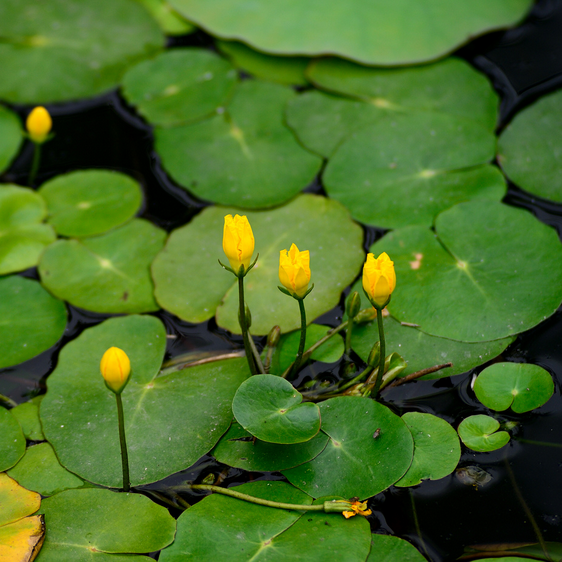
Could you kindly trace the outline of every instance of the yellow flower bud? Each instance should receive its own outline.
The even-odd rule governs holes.
[[[26,121],[26,126],[30,139],[34,142],[40,144],[46,140],[52,127],[52,120],[48,111],[43,106],[37,106],[29,114]]]
[[[230,214],[225,216],[224,221],[223,244],[223,249],[233,270],[237,274],[242,264],[245,271],[249,267],[254,250],[255,241],[251,227],[246,216],[239,216],[237,213],[233,218]]]
[[[103,377],[108,388],[117,394],[121,393],[128,381],[131,369],[130,365],[130,361],[126,353],[118,347],[110,347],[104,354],[100,363],[100,369]]]
[[[309,251],[299,251],[296,245],[292,244],[289,252],[285,249],[280,251],[279,272],[279,278],[282,285],[294,296],[301,298],[306,294],[311,276]]]
[[[366,295],[374,306],[380,307],[384,306],[387,302],[396,285],[396,277],[394,267],[394,262],[392,262],[387,254],[383,252],[376,260],[372,253],[368,254],[363,270],[362,284]]]

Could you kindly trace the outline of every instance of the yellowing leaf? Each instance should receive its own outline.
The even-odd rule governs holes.
[[[43,543],[45,535],[44,519],[43,515],[37,515],[22,519],[10,524],[0,527],[0,562],[32,562],[36,557]]]
[[[21,486],[14,480],[4,473],[0,473],[0,525],[5,525],[19,520],[33,513],[39,509],[41,501],[41,497],[38,493],[29,491]],[[1,540],[0,544],[3,544]]]

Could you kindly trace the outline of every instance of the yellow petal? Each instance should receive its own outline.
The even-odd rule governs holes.
[[[128,380],[131,370],[130,361],[126,353],[118,347],[111,347],[103,354],[100,364],[100,371],[107,385],[115,392],[121,392]]]
[[[40,106],[34,108],[28,116],[26,122],[26,127],[32,141],[36,143],[41,143],[45,141],[52,127],[52,120],[50,115],[44,107]]]

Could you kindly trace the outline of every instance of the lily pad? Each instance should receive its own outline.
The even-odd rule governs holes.
[[[39,404],[43,397],[44,396],[38,396],[30,401],[21,404],[11,410],[12,415],[17,419],[21,427],[26,438],[32,441],[41,441],[45,439],[43,434],[39,417]]]
[[[7,0],[0,5],[0,66],[3,70],[4,78],[0,86],[0,98],[13,103],[47,103],[95,96],[116,86],[127,66],[155,53],[163,47],[164,37],[154,20],[139,3],[126,0],[100,0],[90,4],[81,0],[54,0],[48,4],[36,3],[22,11],[20,0]]]
[[[61,350],[57,367],[48,380],[48,391],[41,405],[40,413],[44,431],[63,467],[91,482],[112,487],[122,487],[122,473],[115,398],[105,386],[99,371],[99,363],[104,352],[112,345],[123,349],[130,358],[132,369],[131,379],[122,393],[132,486],[153,482],[190,466],[204,454],[210,451],[230,425],[232,417],[231,403],[237,389],[249,374],[245,358],[211,363],[158,376],[166,346],[165,330],[159,319],[149,316],[128,316],[109,319],[87,330]]]
[[[368,554],[370,538],[369,523],[362,517],[355,517],[348,521],[341,514],[303,513],[262,506],[217,494],[212,494],[183,513],[178,519],[178,530],[175,542],[161,553],[159,562],[179,562],[188,559],[213,559],[222,557],[234,562],[241,562],[249,560],[265,560],[276,562],[291,560],[308,560],[316,562],[333,559],[363,562]],[[310,498],[284,482],[268,482],[260,481],[235,487],[236,491],[274,501],[307,505],[311,503]]]
[[[232,408],[235,417],[242,427],[257,438],[268,443],[285,444],[294,444],[308,441],[318,434],[320,427],[320,412],[318,406],[310,402],[302,403],[302,396],[287,380],[273,375],[265,374],[252,376],[242,384],[237,391],[233,401]]]
[[[0,105],[0,173],[4,172],[18,152],[23,139],[21,124],[17,115],[5,107]]]
[[[0,191],[0,275],[23,270],[38,264],[39,257],[45,248],[57,238],[52,227],[42,223],[48,214],[44,199],[33,190],[13,185],[2,185]]]
[[[12,415],[10,411],[0,407],[0,471],[4,471],[14,466],[25,453],[26,441],[20,426],[16,418]]]
[[[196,28],[175,12],[165,0],[136,0],[145,7],[154,18],[163,32],[169,35],[181,35],[193,32]]]
[[[252,314],[251,333],[265,335],[278,323],[283,333],[300,328],[299,308],[297,302],[278,291],[279,251],[295,243],[302,250],[310,250],[312,277],[315,287],[305,301],[307,316],[311,320],[329,310],[339,302],[341,292],[356,276],[364,259],[362,230],[350,219],[346,210],[339,204],[326,198],[312,195],[302,195],[284,206],[267,212],[248,212],[247,216],[252,228],[256,242],[256,250],[260,255],[256,266],[245,279],[245,295]],[[234,333],[239,333],[237,279],[231,274],[220,269],[216,259],[223,259],[222,240],[224,216],[239,210],[219,207],[211,207],[205,209],[188,224],[172,233],[165,248],[156,258],[152,266],[156,298],[161,306],[184,320],[201,323],[216,314],[218,324]],[[186,252],[186,248],[194,248],[193,252]]]
[[[395,536],[376,534],[372,534],[371,552],[366,562],[426,562],[426,559],[412,544],[405,540]]]
[[[228,101],[237,83],[237,73],[230,63],[207,49],[191,48],[177,48],[163,53],[150,60],[143,61],[129,70],[125,75],[122,82],[123,94],[128,103],[136,106],[140,114],[144,116],[150,124],[168,127],[197,121],[215,114],[220,106]]]
[[[68,489],[84,487],[84,481],[62,467],[59,462],[51,446],[47,443],[42,443],[28,448],[23,457],[8,473],[10,477],[26,488],[37,492],[44,496],[50,496]]]
[[[412,461],[414,447],[412,436],[405,423],[388,408],[379,403],[367,398],[357,397],[339,397],[324,401],[319,405],[322,418],[322,431],[328,435],[330,439],[325,449],[311,461],[283,472],[287,479],[298,488],[315,497],[326,495],[337,495],[348,498],[356,496],[363,500],[381,492],[399,480],[407,471]]]
[[[272,56],[252,49],[243,43],[232,41],[222,41],[218,40],[217,45],[218,49],[230,59],[236,67],[258,78],[288,85],[296,85],[303,86],[309,84],[305,76],[305,71],[311,59],[307,57],[286,57]]]
[[[128,559],[135,561],[137,557],[115,557],[108,554],[131,553],[145,553],[162,549],[173,541],[176,528],[176,524],[166,508],[157,505],[141,494],[126,493],[117,493],[103,489],[81,489],[65,491],[43,500],[40,511],[48,523],[48,530],[39,560],[43,562],[66,560],[115,560],[120,562]],[[92,552],[101,554],[94,558]]]
[[[320,0],[273,0],[257,4],[249,0],[169,0],[171,5],[186,17],[211,33],[225,39],[239,39],[260,50],[272,53],[318,55],[331,54],[373,65],[396,65],[419,62],[439,58],[476,36],[491,30],[513,25],[523,18],[532,4],[531,0],[499,0],[491,4],[485,0],[477,0],[470,3],[443,4],[441,0],[430,0],[421,5],[415,0],[393,3],[377,0],[366,2],[362,0],[350,0],[343,10],[340,4],[328,4]]]
[[[10,276],[0,280],[0,368],[6,367],[18,364],[31,358],[46,350],[56,343],[63,334],[67,318],[65,304],[50,295],[40,284],[35,281],[18,276]],[[37,326],[41,326],[41,330],[37,330]]]
[[[562,91],[557,91],[540,99],[534,104],[520,112],[506,128],[499,138],[498,149],[498,160],[508,177],[521,188],[535,195],[558,202],[562,202],[562,185],[560,160],[562,156]]]
[[[370,248],[377,255],[385,250],[394,262],[398,281],[388,309],[397,320],[416,324],[423,331],[432,335],[463,341],[486,341],[503,338],[530,329],[554,313],[562,300],[562,246],[555,231],[526,211],[490,201],[474,201],[460,204],[440,214],[435,221],[436,234],[422,227],[406,227],[388,234]]]
[[[326,446],[329,437],[320,431],[313,439],[303,443],[290,445],[283,445],[268,443],[255,439],[236,422],[234,422],[228,432],[224,435],[213,450],[212,454],[218,461],[227,465],[249,471],[279,471],[295,467],[316,457]]]
[[[459,424],[458,431],[459,436],[464,444],[469,448],[478,452],[487,452],[499,449],[506,445],[510,439],[509,433],[505,431],[497,431],[501,424],[495,419],[485,415],[474,415],[465,419]]]
[[[517,413],[522,413],[530,411],[543,405],[549,400],[554,391],[554,384],[551,375],[544,369],[536,365],[515,363],[497,363],[488,367],[481,372],[474,383],[474,391],[478,399],[487,407],[496,411],[502,411],[510,408]]]
[[[222,114],[199,123],[166,129],[155,128],[155,145],[164,167],[178,184],[198,197],[213,202],[247,208],[271,207],[289,200],[307,186],[314,178],[321,166],[321,159],[301,147],[283,122],[283,113],[285,105],[295,94],[291,89],[275,84],[253,80],[247,80],[241,83],[226,111]]]
[[[127,222],[136,214],[142,202],[142,192],[138,183],[127,175],[105,170],[84,170],[57,176],[41,186],[39,192],[46,202],[49,210],[49,222],[60,235],[70,237],[83,237],[101,234]]]
[[[423,480],[438,480],[452,473],[457,466],[460,459],[461,451],[458,435],[451,425],[441,418],[429,414],[414,412],[408,412],[401,417],[408,427],[414,440],[414,455],[411,466],[406,473],[395,485],[399,487],[415,486]]]
[[[492,359],[504,351],[514,338],[510,337],[487,342],[475,343],[461,342],[429,335],[414,327],[402,325],[396,320],[390,316],[383,319],[387,351],[398,351],[407,362],[407,367],[399,376],[403,377],[423,369],[452,361],[453,366],[424,376],[425,380],[447,377],[463,373]],[[377,321],[353,327],[352,348],[366,363],[373,345],[379,340]],[[361,287],[354,287],[355,290],[361,290]]]
[[[43,285],[53,294],[75,306],[96,312],[107,313],[126,313],[156,311],[159,307],[154,299],[152,281],[150,275],[150,264],[164,244],[166,233],[144,219],[135,219],[123,226],[100,236],[79,240],[59,240],[53,244],[43,253],[39,265],[39,271]]]
[[[495,139],[494,134],[469,120],[429,112],[389,117],[357,131],[344,140],[328,163],[323,178],[327,194],[345,205],[356,220],[384,228],[395,228],[415,224],[431,225],[435,216],[456,203],[476,198],[499,201],[506,193],[505,179],[497,169],[483,165],[494,157]]]
[[[4,473],[0,473],[0,526],[12,523],[29,515],[35,512],[39,509],[41,502],[41,498],[39,494],[28,490],[21,486],[14,480]]]

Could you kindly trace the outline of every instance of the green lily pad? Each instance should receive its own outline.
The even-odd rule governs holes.
[[[155,146],[164,167],[178,184],[198,197],[213,202],[247,208],[271,207],[289,200],[309,184],[320,169],[321,159],[302,148],[283,122],[283,113],[285,105],[295,94],[290,88],[255,80],[246,80],[240,84],[230,104],[224,113],[199,123],[166,129],[155,128]],[[267,189],[263,188],[267,177]]]
[[[18,276],[11,276],[0,279],[0,368],[11,366],[30,359],[54,345],[61,337],[66,326],[67,315],[64,303],[51,296],[40,284],[35,281]],[[39,331],[36,326],[42,326]]]
[[[399,376],[403,377],[423,369],[452,361],[453,366],[424,376],[425,380],[447,377],[463,373],[492,359],[504,351],[514,338],[510,337],[487,342],[475,343],[461,342],[429,335],[414,327],[402,325],[396,320],[390,316],[383,319],[387,351],[398,351],[407,362],[407,367]],[[366,324],[353,326],[352,348],[366,363],[373,345],[379,340],[377,321]],[[362,288],[353,286],[356,291]]]
[[[42,396],[38,396],[30,401],[19,405],[11,410],[12,415],[17,419],[21,427],[26,438],[33,441],[41,441],[45,439],[43,434],[39,416],[39,406]]]
[[[536,365],[515,363],[497,363],[488,367],[481,372],[474,383],[474,391],[478,399],[487,407],[496,411],[502,411],[510,408],[517,413],[522,413],[530,411],[543,405],[549,400],[554,391],[554,385],[551,375],[544,369]]]
[[[361,516],[347,520],[340,514],[329,514],[314,512],[302,513],[262,506],[213,493],[183,513],[178,519],[178,530],[175,542],[161,553],[159,562],[178,562],[190,559],[210,560],[222,557],[234,562],[253,560],[265,560],[275,562],[290,560],[309,560],[315,562],[330,560],[347,560],[355,562],[363,562],[369,552],[370,534],[368,521]],[[277,481],[269,482],[259,481],[235,487],[236,491],[274,501],[307,505],[311,503],[310,498],[286,483]]]
[[[13,103],[44,103],[90,97],[116,87],[124,71],[129,65],[153,54],[163,47],[164,37],[153,18],[138,3],[125,0],[100,0],[94,3],[87,3],[80,0],[54,0],[48,4],[38,3],[23,11],[19,0],[5,0],[0,7],[0,66],[3,70],[4,78],[0,86],[0,98]]]
[[[243,43],[232,41],[222,41],[218,40],[217,45],[218,49],[230,59],[236,67],[258,78],[288,85],[298,85],[303,86],[309,84],[305,76],[305,71],[311,59],[307,57],[286,57],[272,56],[252,49]]]
[[[65,491],[43,500],[40,511],[48,523],[48,531],[38,561],[43,562],[51,562],[65,560],[115,560],[119,562],[126,560],[136,561],[137,557],[114,557],[109,554],[130,553],[145,553],[162,549],[173,541],[176,528],[176,523],[166,508],[157,505],[141,494],[126,493],[117,493],[103,489],[80,489]],[[94,557],[93,552],[101,554]]]
[[[458,433],[464,445],[473,450],[479,452],[487,452],[499,449],[506,445],[510,439],[509,433],[505,431],[497,431],[501,424],[495,419],[485,415],[474,415],[465,419],[459,424]]]
[[[18,152],[23,139],[21,124],[17,115],[8,109],[0,105],[0,173],[6,170]]]
[[[220,106],[228,101],[237,83],[237,72],[227,61],[208,50],[196,48],[179,48],[165,52],[150,60],[143,61],[129,70],[123,78],[122,86],[125,99],[131,104],[136,106],[138,110],[151,124],[168,127],[197,121],[215,114]]]
[[[39,192],[46,202],[49,210],[49,222],[60,235],[70,237],[83,237],[101,234],[127,222],[136,214],[142,202],[142,192],[138,183],[127,175],[107,170],[86,170],[60,175],[42,185]]]
[[[491,4],[485,0],[467,3],[444,4],[439,0],[430,0],[421,5],[414,0],[394,3],[377,0],[370,2],[352,0],[342,9],[341,5],[314,0],[303,2],[296,0],[273,0],[257,4],[248,0],[169,0],[171,5],[186,17],[212,34],[225,39],[237,39],[266,52],[281,54],[301,54],[314,55],[333,54],[367,64],[384,66],[420,62],[439,58],[476,36],[491,30],[513,25],[523,18],[532,4],[531,0],[499,0]]]
[[[37,492],[44,496],[51,496],[67,489],[78,488],[84,486],[84,481],[62,467],[59,462],[51,446],[47,443],[42,443],[27,449],[22,459],[8,472],[9,476],[26,488]]]
[[[4,471],[14,466],[25,453],[26,441],[21,428],[16,418],[12,415],[10,411],[0,407],[0,471]]]
[[[441,418],[426,413],[408,412],[401,417],[408,427],[414,440],[414,455],[411,466],[406,473],[395,485],[399,487],[415,486],[423,480],[438,480],[452,473],[457,466],[460,459],[461,451],[458,435],[451,425]]]
[[[562,185],[560,161],[562,154],[562,91],[557,91],[540,99],[534,104],[520,112],[506,128],[499,138],[498,149],[498,160],[508,177],[521,188],[535,195],[558,202],[562,202]]]
[[[229,426],[232,418],[231,403],[237,388],[249,374],[245,358],[210,363],[158,377],[166,345],[165,329],[159,319],[149,316],[127,316],[109,319],[87,330],[61,350],[57,367],[48,380],[48,391],[41,405],[40,413],[44,431],[63,467],[91,482],[112,487],[122,487],[122,472],[115,398],[105,386],[99,370],[100,358],[111,345],[123,349],[130,358],[132,369],[131,379],[122,395],[132,486],[153,482],[188,467],[212,449]]]
[[[398,481],[407,471],[412,461],[414,447],[412,436],[405,423],[388,408],[379,403],[367,398],[357,397],[339,397],[324,401],[319,405],[322,418],[322,431],[328,435],[330,439],[325,449],[319,455],[309,462],[283,472],[287,479],[298,488],[315,497],[326,495],[337,495],[348,498],[356,496],[363,499],[376,495]]]
[[[144,219],[134,219],[124,226],[99,236],[80,240],[59,240],[51,245],[42,255],[39,265],[39,271],[43,285],[53,294],[75,306],[96,312],[107,313],[129,313],[154,311],[159,308],[153,296],[153,286],[150,274],[150,264],[164,244],[166,233]]]
[[[356,220],[384,228],[395,228],[415,224],[431,225],[435,216],[456,203],[476,198],[499,201],[506,193],[505,179],[496,168],[482,165],[493,158],[495,147],[495,138],[493,134],[470,120],[429,112],[389,117],[357,131],[344,140],[328,163],[323,177],[327,194],[345,205]]]
[[[235,421],[228,431],[221,439],[211,453],[219,462],[248,471],[279,471],[295,467],[316,457],[326,446],[329,437],[320,431],[313,439],[306,442],[292,445],[283,445],[268,443],[255,439]]]
[[[346,210],[339,204],[326,198],[312,195],[302,195],[284,206],[270,211],[246,213],[256,239],[256,250],[260,255],[256,266],[245,279],[245,295],[252,314],[251,334],[266,335],[274,325],[278,324],[284,333],[300,328],[300,316],[297,302],[278,291],[279,252],[294,243],[303,251],[309,249],[314,289],[305,299],[306,316],[311,320],[329,310],[339,302],[341,292],[356,276],[364,259],[362,247],[363,232],[350,218]],[[183,319],[192,322],[202,322],[212,317],[216,311],[218,324],[234,333],[239,333],[237,279],[230,273],[220,269],[216,259],[224,260],[222,241],[224,216],[239,210],[219,207],[210,207],[205,209],[187,225],[178,229],[171,234],[164,249],[155,259],[152,267],[156,299],[161,306]],[[194,248],[193,252],[186,252],[186,248]]]
[[[366,562],[426,562],[426,558],[410,543],[405,540],[395,536],[375,534],[372,535],[371,550]]]
[[[34,492],[27,490],[21,486],[14,480],[4,473],[0,473],[0,504],[2,507],[0,510],[0,526],[14,522],[35,512],[40,507],[41,501],[40,495]]]
[[[432,335],[463,341],[486,341],[503,338],[530,329],[554,313],[562,300],[562,246],[555,231],[526,211],[490,201],[474,201],[460,204],[440,214],[435,221],[436,234],[422,227],[406,227],[388,234],[370,248],[377,256],[384,250],[395,263],[397,285],[388,309],[397,320],[416,324],[423,331]],[[423,286],[423,298],[419,297]]]
[[[13,185],[5,185],[0,187],[0,275],[23,270],[38,264],[39,257],[45,248],[57,238],[52,227],[42,223],[48,214],[44,199],[33,190]]]
[[[181,35],[193,32],[196,28],[175,12],[165,0],[136,0],[143,5],[154,18],[163,32],[169,35]]]
[[[271,367],[271,374],[279,375],[283,374],[288,367],[296,358],[300,341],[300,330],[298,330],[282,336],[279,344],[273,356]],[[338,361],[343,355],[345,346],[343,338],[340,334],[336,334],[328,340],[313,352],[310,358],[315,361],[330,363]],[[307,327],[305,345],[305,351],[325,336],[332,328],[316,324],[311,324]]]
[[[273,375],[266,374],[252,376],[242,384],[237,391],[233,401],[232,407],[235,418],[244,429],[262,441],[279,444],[294,444],[308,441],[318,434],[320,427],[320,412],[318,406],[310,402],[302,403],[302,396],[287,380]]]

